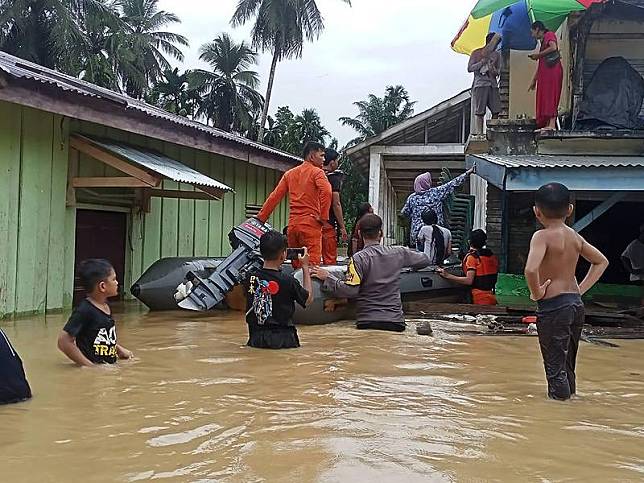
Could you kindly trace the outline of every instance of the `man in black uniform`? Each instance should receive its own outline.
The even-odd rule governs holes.
[[[329,222],[323,227],[322,240],[322,256],[324,265],[335,265],[337,260],[338,231],[343,241],[347,241],[348,237],[343,217],[343,211],[341,203],[340,195],[344,178],[344,173],[338,169],[338,163],[339,153],[331,148],[325,150],[324,168],[332,188],[332,201],[329,216]]]
[[[22,361],[13,347],[5,333],[0,328],[0,404],[14,403],[28,399],[32,397],[31,390],[25,376]]]

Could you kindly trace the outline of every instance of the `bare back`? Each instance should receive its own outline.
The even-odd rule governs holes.
[[[538,232],[546,246],[546,252],[539,268],[539,277],[541,281],[552,280],[546,291],[545,299],[551,298],[564,293],[579,293],[579,286],[575,274],[578,261],[583,249],[584,241],[580,235],[568,226],[563,225],[557,227],[547,228]]]

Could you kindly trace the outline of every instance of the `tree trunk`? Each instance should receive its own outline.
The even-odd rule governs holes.
[[[265,127],[267,119],[269,106],[270,102],[275,74],[276,69],[278,61],[278,53],[276,48],[274,53],[270,71],[268,85],[261,117],[259,130],[257,138],[258,142],[263,142]]]

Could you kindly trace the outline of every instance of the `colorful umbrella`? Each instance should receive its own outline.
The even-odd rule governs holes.
[[[471,14],[452,42],[452,49],[457,52],[469,55],[476,49],[484,46],[487,33],[500,33],[502,37],[501,50],[506,49],[532,51],[536,48],[536,41],[532,38],[530,29],[532,21],[529,16],[526,1],[522,0],[481,18],[474,18]]]
[[[502,44],[502,48],[508,48],[516,50],[533,50],[536,44],[532,43],[531,48],[527,39],[530,33],[530,24],[537,20],[542,21],[548,29],[556,31],[571,12],[582,11],[588,8],[594,3],[601,3],[607,0],[522,0],[518,3],[514,0],[478,0],[465,24],[452,42],[452,49],[460,53],[471,54],[471,52],[485,44],[485,36],[490,32],[500,32],[503,36],[503,29],[498,27],[495,23],[495,18],[502,18],[507,8],[512,9],[514,14],[508,28],[512,27],[515,39]],[[517,28],[520,24],[521,28]]]
[[[569,13],[584,10],[588,8],[594,3],[601,3],[606,0],[525,0],[528,7],[528,11],[533,21],[541,21],[551,30],[556,31],[566,18]],[[478,0],[471,14],[473,18],[477,19],[489,15],[498,10],[513,4],[515,0]]]

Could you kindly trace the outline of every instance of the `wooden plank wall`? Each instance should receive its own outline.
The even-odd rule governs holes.
[[[69,123],[60,116],[0,101],[0,318],[18,313],[26,314],[43,312],[47,309],[56,309],[72,303],[73,277],[70,265],[73,261],[74,225],[74,211],[66,208],[65,203],[68,151],[68,135]]]
[[[262,203],[279,179],[280,173],[223,157],[92,124],[67,119],[57,115],[0,101],[0,318],[16,315],[25,315],[59,309],[71,306],[73,291],[75,240],[75,208],[66,208],[67,172],[83,176],[119,176],[119,172],[68,148],[69,132],[81,132],[154,149],[174,158],[234,188],[237,193],[225,195],[223,201],[183,200],[153,198],[150,214],[130,214],[128,223],[125,284],[128,288],[150,265],[163,256],[226,256],[230,251],[227,235],[230,230],[245,219],[246,204]],[[280,230],[287,222],[287,205],[282,203],[269,221]],[[191,186],[164,181],[164,188],[192,190]]]
[[[236,192],[226,194],[222,201],[184,200],[152,198],[151,212],[146,214],[134,214],[130,215],[129,234],[127,246],[125,286],[129,287],[149,266],[162,257],[182,257],[201,256],[218,257],[228,255],[231,251],[227,236],[231,229],[245,220],[246,204],[262,204],[279,180],[281,173],[228,158],[88,123],[72,121],[71,131],[89,134],[122,141],[159,151],[233,188]],[[288,212],[287,202],[283,201],[279,206],[269,221],[275,228],[280,230],[287,224]],[[99,176],[107,175],[100,172],[100,164],[90,159],[80,159],[78,172]],[[193,190],[191,186],[164,180],[163,189]]]

